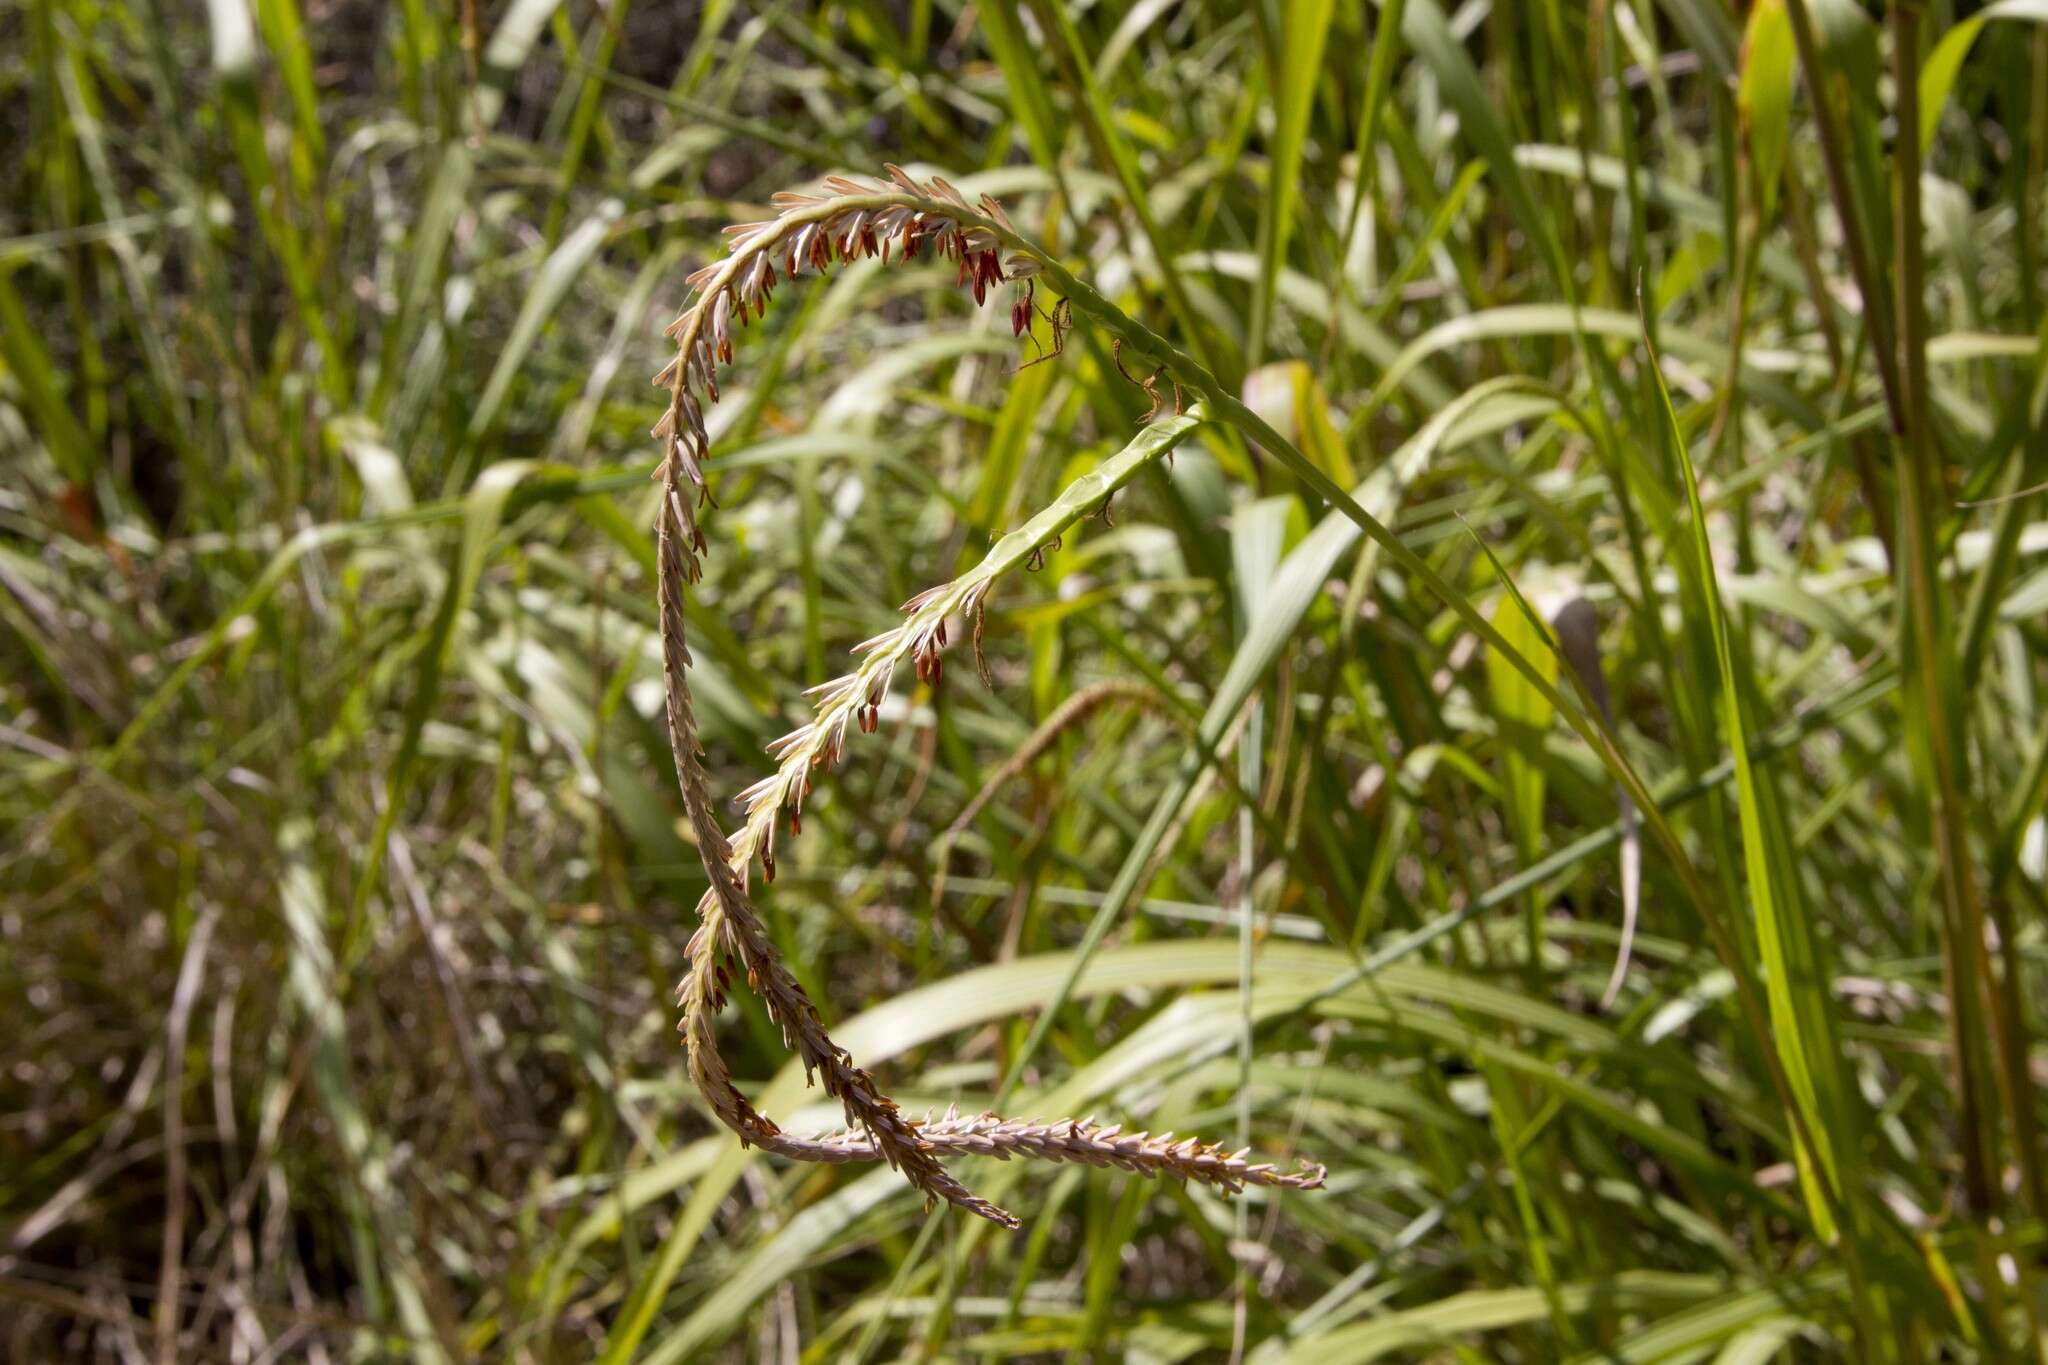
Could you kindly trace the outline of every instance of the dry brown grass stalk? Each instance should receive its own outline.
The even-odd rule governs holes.
[[[887,185],[830,178],[827,196],[779,194],[775,219],[728,228],[732,254],[690,277],[696,296],[667,332],[677,343],[677,359],[656,379],[672,400],[654,435],[663,443],[657,523],[659,596],[670,739],[687,817],[709,878],[679,995],[689,1071],[713,1110],[744,1141],[795,1159],[831,1162],[885,1159],[931,1200],[945,1200],[1011,1228],[1018,1220],[962,1187],[939,1162],[940,1153],[1015,1156],[1178,1175],[1233,1192],[1249,1184],[1311,1189],[1323,1181],[1319,1166],[1288,1175],[1190,1139],[1178,1143],[1084,1121],[1022,1122],[991,1116],[910,1121],[830,1037],[814,1005],[782,962],[748,896],[748,876],[755,858],[772,881],[776,816],[787,809],[794,832],[813,768],[837,761],[849,722],[871,731],[897,664],[910,658],[920,678],[937,676],[949,615],[977,618],[989,577],[970,575],[906,602],[904,623],[859,647],[863,660],[854,673],[813,690],[815,718],[773,745],[777,772],[744,792],[745,822],[729,840],[714,815],[689,689],[683,594],[698,578],[706,543],[696,517],[698,499],[709,501],[704,465],[710,448],[703,407],[718,398],[717,366],[732,361],[732,328],[764,313],[777,278],[861,257],[911,259],[923,250],[953,261],[978,302],[1005,280],[1031,280],[1039,266],[1028,252],[1003,259],[1004,237],[1017,241],[999,205],[986,197],[974,208],[941,179],[923,185],[892,166]],[[740,1094],[716,1046],[715,1019],[727,998],[734,959],[814,1081],[843,1104],[848,1132],[808,1140],[785,1134]],[[1029,297],[1011,312],[1016,332],[1030,323]]]
[[[931,896],[934,907],[940,905],[948,878],[951,858],[955,845],[1002,788],[1044,754],[1063,734],[1086,721],[1097,710],[1113,701],[1160,712],[1173,720],[1186,721],[1152,685],[1130,680],[1109,679],[1086,686],[1065,699],[1001,765],[932,845],[933,881]]]

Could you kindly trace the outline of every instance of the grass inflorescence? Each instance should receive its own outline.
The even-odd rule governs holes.
[[[814,770],[838,763],[850,723],[871,733],[897,666],[908,659],[920,681],[939,681],[949,618],[973,619],[978,643],[986,595],[1000,574],[1087,513],[1106,505],[1118,487],[1100,472],[1075,483],[1049,511],[994,546],[982,565],[962,578],[920,591],[902,605],[903,623],[856,646],[860,668],[809,690],[815,716],[768,746],[778,770],[737,797],[746,817],[737,834],[726,839],[712,810],[689,686],[682,593],[699,578],[707,546],[692,499],[709,498],[703,406],[717,399],[717,367],[733,363],[732,328],[766,313],[780,259],[785,279],[841,261],[916,257],[921,246],[952,262],[980,305],[990,286],[1037,275],[1037,257],[1012,255],[1006,272],[992,224],[1016,236],[999,204],[985,195],[975,210],[941,177],[923,186],[893,165],[888,186],[830,178],[827,195],[777,194],[778,218],[727,229],[732,256],[693,275],[694,301],[668,330],[680,353],[654,382],[671,392],[671,403],[654,433],[666,452],[655,477],[661,483],[659,592],[671,743],[685,807],[710,879],[679,997],[692,1076],[717,1114],[744,1140],[804,1161],[885,1160],[931,1199],[953,1203],[1008,1228],[1021,1226],[1014,1216],[965,1190],[935,1159],[941,1150],[1073,1162],[1196,1179],[1233,1193],[1247,1184],[1315,1188],[1324,1182],[1320,1166],[1290,1175],[1190,1139],[1178,1144],[1080,1120],[1022,1123],[989,1114],[937,1124],[909,1121],[825,1031],[818,1013],[788,970],[747,897],[748,870],[757,859],[766,880],[773,881],[778,816],[797,834]],[[718,1056],[714,1018],[727,999],[729,957],[735,959],[813,1078],[842,1103],[860,1137],[791,1138],[747,1104]],[[1138,439],[1129,450],[1144,457],[1164,454],[1203,414],[1198,412]],[[1118,482],[1138,472],[1136,458],[1123,460]],[[1013,333],[1022,334],[1027,318],[1013,309]]]
[[[0,824],[0,1355],[10,1359],[815,1360],[2038,1360],[2048,1329],[2048,931],[2048,248],[2048,22],[2033,1],[1621,0],[1595,5],[1057,0],[454,6],[31,0],[0,19]]]

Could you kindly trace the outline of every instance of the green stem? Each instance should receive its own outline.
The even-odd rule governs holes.
[[[1896,145],[1897,214],[1896,269],[1900,310],[1896,360],[1899,387],[1897,421],[1899,437],[1901,652],[1918,699],[1918,725],[1930,798],[1943,926],[1944,971],[1950,998],[1950,1043],[1958,1096],[1965,1192],[1971,1210],[1980,1217],[1991,1214],[1997,1199],[1994,1121],[1989,1117],[1980,1057],[1988,966],[1985,959],[1983,909],[1976,890],[1965,826],[1967,758],[1959,741],[1958,700],[1940,591],[1933,506],[1941,480],[1928,423],[1919,148],[1917,138],[1902,134]],[[1900,128],[1917,128],[1917,10],[1902,2],[1892,8]]]
[[[1889,297],[1875,267],[1850,179],[1849,150],[1827,90],[1826,74],[1819,62],[1817,41],[1804,0],[1787,0],[1787,9],[1801,66],[1804,70],[1830,189],[1839,217],[1846,252],[1861,299],[1866,328],[1877,363],[1895,433],[1904,431],[1906,419],[1895,350]],[[1917,90],[1917,71],[1907,81]]]

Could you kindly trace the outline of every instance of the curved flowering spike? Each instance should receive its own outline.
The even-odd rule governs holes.
[[[849,721],[870,733],[897,665],[909,657],[920,677],[937,679],[950,614],[978,618],[991,580],[1112,496],[1124,481],[1208,417],[1200,406],[1151,427],[1026,525],[999,541],[976,571],[910,599],[902,623],[862,644],[857,671],[813,690],[814,718],[770,746],[778,770],[740,794],[745,821],[729,841],[714,814],[689,688],[683,592],[699,578],[705,545],[694,503],[709,496],[705,468],[711,442],[703,407],[717,400],[716,368],[733,360],[732,325],[764,314],[780,260],[784,275],[863,257],[912,259],[923,246],[958,263],[960,280],[979,302],[1000,282],[1036,275],[1042,265],[990,199],[977,210],[941,179],[925,185],[891,165],[887,184],[830,177],[827,195],[778,194],[776,218],[727,228],[731,254],[688,277],[696,296],[666,331],[678,352],[656,381],[670,392],[669,408],[653,432],[663,449],[657,533],[658,600],[670,742],[689,826],[709,879],[678,994],[689,1072],[716,1116],[745,1142],[803,1161],[887,1160],[930,1200],[944,1200],[1011,1228],[1018,1220],[964,1189],[939,1162],[941,1152],[1032,1157],[1196,1178],[1232,1193],[1247,1184],[1310,1189],[1322,1183],[1319,1166],[1288,1176],[1190,1140],[1179,1145],[1085,1122],[1017,1123],[991,1115],[923,1124],[908,1120],[829,1036],[814,1005],[783,963],[747,895],[748,872],[756,858],[772,881],[777,815],[787,809],[792,834],[812,769],[837,761]],[[727,1000],[734,960],[813,1081],[842,1103],[850,1129],[825,1139],[792,1138],[754,1109],[736,1087],[717,1048],[714,1019]]]
[[[1281,1172],[1271,1165],[1246,1162],[1246,1151],[1233,1152],[1192,1139],[1174,1142],[1171,1135],[1123,1134],[1120,1125],[1099,1125],[1093,1118],[1047,1122],[1007,1119],[991,1113],[965,1118],[950,1112],[944,1119],[915,1124],[919,1138],[941,1152],[990,1156],[1004,1160],[1014,1157],[1122,1169],[1149,1177],[1166,1175],[1207,1184],[1233,1195],[1249,1185],[1305,1190],[1323,1187],[1327,1170],[1317,1163],[1304,1163],[1294,1172]],[[803,1140],[809,1160],[845,1162],[877,1159],[877,1152],[862,1133],[847,1131]]]

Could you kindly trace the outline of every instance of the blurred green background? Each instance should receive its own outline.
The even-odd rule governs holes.
[[[0,1351],[40,1360],[2018,1360],[2044,1357],[2043,791],[2048,789],[2048,449],[2041,226],[2048,160],[2048,4],[1763,1],[901,0],[458,0],[0,0]],[[960,1176],[1024,1216],[1016,1235],[933,1213],[889,1170],[795,1166],[739,1151],[684,1076],[671,996],[705,876],[685,831],[663,727],[651,540],[662,334],[727,224],[765,217],[772,194],[893,161],[1001,199],[1021,231],[1217,377],[1420,558],[1393,558],[1236,426],[1211,424],[988,601],[986,685],[968,661],[897,692],[815,792],[762,909],[838,1039],[907,1107],[1085,1115],[1328,1162],[1329,1189],[1240,1199],[1109,1171],[958,1163]],[[694,685],[716,789],[737,794],[860,642],[1129,440],[1155,400],[1087,319],[1013,338],[1010,287],[977,309],[944,266],[865,262],[789,284],[740,344],[714,417],[709,573],[690,598]],[[721,1035],[739,1083],[795,1132],[837,1125],[744,991]],[[1606,757],[1497,647],[1506,642],[1616,735]],[[1078,987],[1022,1066],[1029,1028],[1084,956]],[[1639,892],[1631,965],[1603,999]]]

